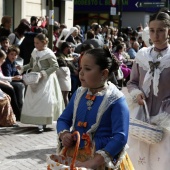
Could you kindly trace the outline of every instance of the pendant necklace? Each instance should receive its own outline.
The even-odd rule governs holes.
[[[96,97],[97,96],[93,95],[87,94],[85,98],[87,99],[86,106],[87,104],[87,109],[90,110],[91,110],[93,104]],[[104,85],[101,86],[96,88],[91,88],[91,90],[96,90],[104,87]]]
[[[167,49],[168,47],[168,46],[162,49],[158,49],[157,47],[154,47],[154,50],[158,52],[157,59],[161,57],[162,57],[162,56],[161,52]]]
[[[86,96],[87,102],[86,103],[88,111],[89,110],[91,110],[93,104],[96,97],[97,96],[93,95],[87,94]]]

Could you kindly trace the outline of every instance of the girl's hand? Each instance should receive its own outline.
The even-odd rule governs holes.
[[[22,76],[18,75],[13,77],[12,76],[12,80],[22,80]]]
[[[16,64],[16,68],[19,70],[21,70],[21,66],[17,65]]]
[[[63,134],[62,134],[60,138],[62,141],[62,145],[65,147],[71,147],[74,143],[74,137],[72,137],[72,134],[68,132],[67,132]]]
[[[145,97],[143,93],[140,94],[136,96],[138,97],[136,99],[138,104],[140,105],[144,105],[143,99],[144,101],[145,99]]]

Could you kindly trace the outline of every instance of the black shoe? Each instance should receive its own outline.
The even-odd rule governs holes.
[[[18,124],[15,124],[11,125],[11,127],[19,127],[19,125]]]
[[[38,128],[38,132],[40,133],[44,132],[44,130],[43,125],[39,125]]]

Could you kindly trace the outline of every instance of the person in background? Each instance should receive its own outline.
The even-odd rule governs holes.
[[[127,50],[128,55],[129,53],[130,59],[135,59],[137,53],[139,49],[139,44],[137,40],[135,40],[132,44],[131,42],[131,45]]]
[[[71,90],[71,75],[69,67],[68,68],[67,63],[64,59],[61,58],[57,59],[59,66],[59,70],[58,68],[56,72],[57,76],[59,82],[63,97],[65,105],[65,107],[68,105],[69,101],[69,93]]]
[[[12,21],[12,17],[8,16],[3,16],[1,20],[0,31],[0,37],[5,36],[9,36],[9,35],[11,32],[10,28],[11,30]]]
[[[59,68],[58,63],[54,54],[52,50],[47,47],[48,39],[44,34],[40,33],[39,32],[34,39],[34,43],[35,47],[31,55],[30,63],[21,67],[16,67],[22,71],[26,71],[30,68],[32,72],[37,72],[39,73],[39,77],[38,82],[37,84],[28,85],[22,110],[21,119],[22,123],[39,125],[38,126],[38,130],[39,132],[43,132],[46,127],[46,125],[51,124],[55,119],[56,121],[58,117],[62,112],[64,108],[65,108],[61,91],[55,71]]]
[[[170,122],[170,92],[169,88],[170,76],[169,77],[170,69],[170,46],[169,42],[170,30],[170,13],[167,9],[163,9],[158,12],[150,16],[148,27],[150,38],[153,43],[153,46],[145,47],[139,50],[135,58],[132,69],[129,82],[127,83],[127,87],[132,99],[133,106],[135,105],[143,107],[145,99],[147,105],[151,120],[151,124],[159,126],[163,128],[163,139],[159,143],[151,145],[133,138],[129,135],[129,144],[130,148],[128,153],[131,157],[134,164],[134,168],[137,170],[165,170],[169,169],[170,165]],[[145,117],[144,116],[140,111],[140,118]],[[134,114],[132,111],[132,116]]]
[[[56,53],[58,49],[56,45],[59,37],[59,26],[55,25],[53,27],[53,51]]]
[[[11,33],[8,37],[10,41],[11,46],[12,45],[19,46],[22,42],[24,37],[24,33],[27,32],[29,32],[31,30],[30,26],[28,22],[21,22],[18,26],[14,31],[14,33]]]
[[[120,160],[120,164],[123,162],[119,159],[120,153],[123,153],[128,137],[129,115],[128,107],[123,93],[118,90],[116,86],[108,81],[110,74],[118,69],[118,64],[111,55],[109,51],[104,49],[92,49],[85,52],[82,58],[81,63],[81,69],[79,75],[81,85],[73,95],[68,105],[62,114],[59,118],[57,122],[57,132],[63,146],[69,148],[67,154],[69,156],[73,156],[74,147],[76,138],[72,136],[72,132],[77,131],[80,133],[80,143],[77,160],[81,162],[76,163],[76,167],[82,167],[94,169],[100,168],[105,170],[105,167],[111,168],[115,167],[112,162]],[[128,170],[130,170],[130,164],[126,166]],[[122,165],[118,165],[117,164],[117,168],[124,170],[119,167]]]
[[[9,42],[9,38],[5,36],[2,36],[0,39],[1,50],[3,50],[7,55],[8,51],[8,50],[10,46]]]
[[[69,95],[70,97],[78,87],[79,85],[78,73],[78,69],[74,64],[74,59],[72,55],[71,54],[71,44],[68,42],[63,42],[61,45],[59,53],[56,54],[56,56],[58,59],[62,59],[66,61],[68,67],[69,67],[71,74],[71,91]]]
[[[9,47],[6,60],[5,61],[2,65],[1,68],[4,76],[9,77],[20,76],[20,75],[16,67],[17,63],[16,61],[20,51],[18,47],[12,46],[10,47]],[[12,85],[13,89],[14,88],[17,99],[18,105],[21,111],[24,102],[25,86],[23,83],[22,79],[22,75],[21,77],[21,80],[14,81],[14,80],[9,83]]]
[[[75,44],[76,46],[77,44],[77,43],[75,39],[76,36],[77,38],[78,34],[78,28],[77,27],[74,27],[70,28],[70,29],[64,40],[64,41]]]
[[[21,76],[17,76],[19,75],[15,76],[9,77],[4,76],[1,69],[1,65],[5,62],[6,56],[5,52],[1,50],[0,51],[0,89],[5,93],[10,96],[11,100],[11,105],[13,110],[16,117],[17,122],[18,121],[20,120],[21,110],[19,108],[17,100],[15,91],[13,87],[10,83],[11,81],[16,80],[21,80]]]
[[[126,66],[128,65],[125,64],[127,60],[126,59],[122,54],[124,51],[124,44],[121,44],[117,45],[114,55],[115,55],[120,63],[120,67],[123,73],[124,77],[124,85],[126,86],[127,81],[129,80],[130,76],[131,69]]]

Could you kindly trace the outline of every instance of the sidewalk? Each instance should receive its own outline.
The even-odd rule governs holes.
[[[35,126],[18,123],[20,127],[16,128],[0,128],[0,170],[46,170],[46,156],[49,154],[55,153],[57,142],[56,144],[56,139],[55,122],[52,126],[47,126],[47,130],[44,132],[40,134],[37,133],[37,127]]]

